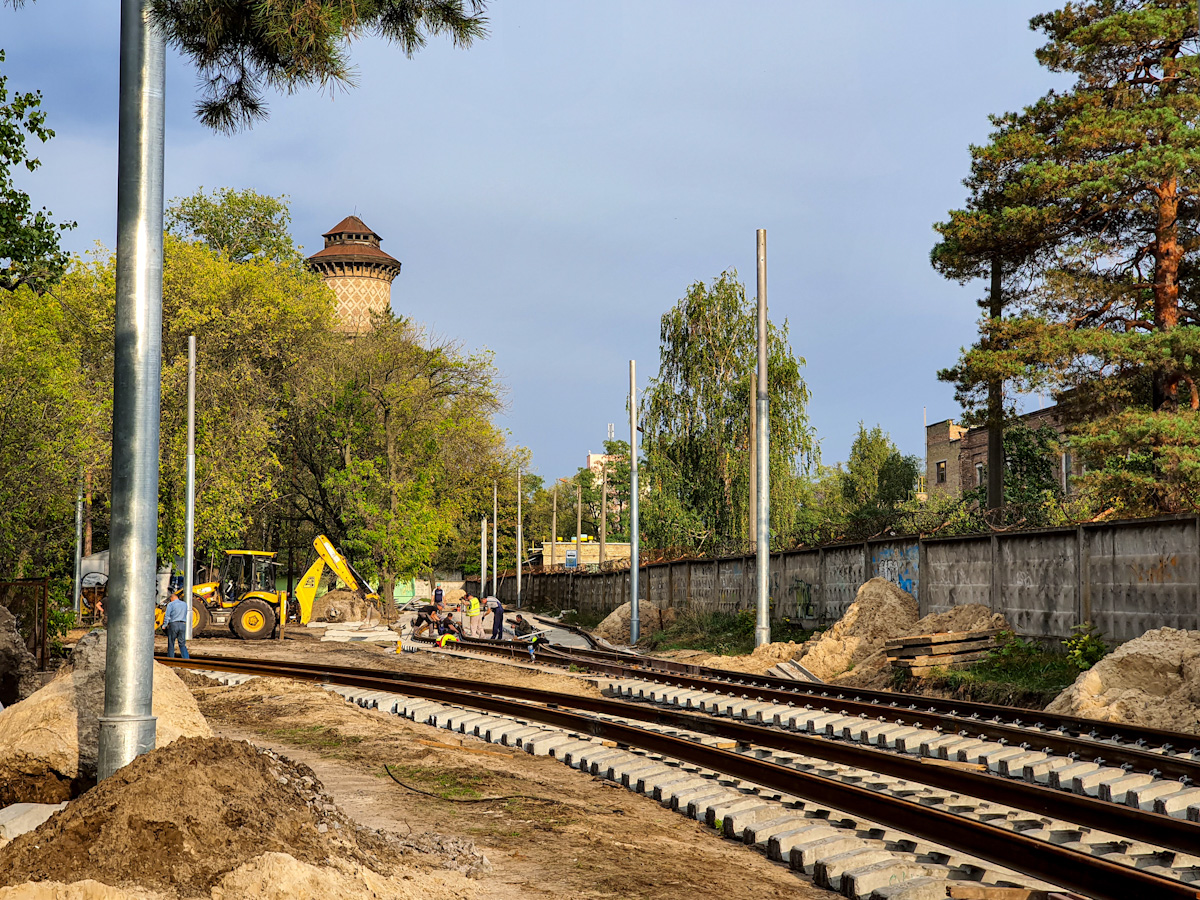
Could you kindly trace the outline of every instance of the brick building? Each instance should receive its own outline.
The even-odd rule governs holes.
[[[951,419],[926,426],[926,491],[957,498],[985,483],[988,452],[988,427],[980,426],[968,429],[956,424]],[[1065,430],[1060,421],[1058,407],[1053,406],[1028,413],[1020,417],[1021,422],[1034,431],[1047,425],[1062,436]],[[1070,493],[1070,478],[1083,474],[1083,467],[1073,460],[1069,451],[1063,450],[1056,461],[1057,478],[1064,493]]]
[[[380,249],[381,237],[368,227],[357,216],[349,216],[324,235],[325,247],[307,260],[310,267],[322,275],[337,297],[338,330],[353,334],[371,329],[371,313],[386,311],[390,306],[391,284],[400,272],[402,263]]]

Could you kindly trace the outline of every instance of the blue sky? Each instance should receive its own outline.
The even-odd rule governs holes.
[[[1020,107],[1063,81],[1038,67],[1027,20],[1050,2],[961,0],[721,3],[697,0],[496,0],[489,11],[491,37],[465,52],[435,40],[411,61],[380,41],[356,44],[357,88],[271,97],[271,119],[233,138],[208,132],[192,118],[196,77],[174,54],[168,72],[166,192],[169,198],[223,185],[291,196],[294,237],[313,253],[322,233],[353,211],[384,238],[384,248],[404,263],[392,293],[393,308],[470,349],[489,348],[509,390],[503,424],[546,478],[572,473],[604,439],[609,421],[627,438],[628,359],[637,359],[641,386],[657,367],[659,317],[694,283],[735,267],[753,294],[755,228],[767,228],[770,316],[789,321],[794,352],[807,360],[811,418],[827,464],[845,459],[859,419],[886,428],[904,452],[923,454],[922,408],[932,422],[959,414],[951,389],[935,378],[974,337],[981,283],[964,287],[942,280],[928,265],[934,222],[963,202],[969,145],[987,138],[987,114]],[[17,11],[0,7],[0,41],[11,90],[41,89],[55,139],[39,151],[44,167],[19,182],[59,218],[79,221],[66,246],[77,253],[115,242],[115,201],[118,20],[115,5],[76,0],[40,0]]]

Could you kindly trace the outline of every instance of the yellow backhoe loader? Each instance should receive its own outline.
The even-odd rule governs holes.
[[[305,573],[296,589],[296,598],[290,602],[287,592],[275,590],[276,553],[267,551],[227,550],[219,572],[218,580],[193,586],[192,607],[193,636],[216,626],[226,625],[242,639],[266,639],[274,633],[282,610],[304,625],[309,621],[320,577],[326,564],[347,587],[369,601],[378,601],[378,595],[371,592],[366,581],[323,534],[313,541],[318,557]],[[156,626],[162,627],[163,607],[156,609]]]

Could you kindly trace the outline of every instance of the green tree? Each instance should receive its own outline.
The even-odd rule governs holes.
[[[912,498],[919,472],[919,460],[914,456],[903,456],[885,431],[878,424],[868,431],[860,421],[858,432],[852,445],[845,470],[840,473],[841,492],[852,516],[874,516]]]
[[[74,222],[54,224],[51,220],[51,213],[44,208],[34,213],[29,195],[16,187],[12,176],[13,170],[22,166],[31,173],[40,166],[40,159],[30,155],[26,143],[30,136],[45,144],[55,133],[45,125],[46,115],[40,108],[42,97],[41,92],[9,92],[6,75],[0,74],[0,288],[11,292],[24,285],[40,292],[59,278],[66,267],[68,258],[60,248],[60,233],[75,226]],[[4,51],[0,50],[0,65],[5,61]]]
[[[643,533],[648,546],[710,552],[743,548],[748,533],[749,465],[748,458],[750,379],[756,368],[756,312],[735,272],[725,272],[708,285],[698,281],[662,318],[659,372],[649,383],[639,409],[644,431],[645,473],[648,492],[642,515]],[[800,372],[804,362],[791,354],[786,320],[782,326],[770,325],[768,339],[769,412],[772,532],[781,540],[790,535],[795,518],[799,465],[812,461],[816,450],[805,412],[809,394]]]
[[[221,188],[207,194],[201,188],[197,193],[183,198],[176,198],[166,212],[165,230],[183,240],[204,242],[211,250],[224,254],[232,260],[242,262],[252,259],[263,259],[275,262],[299,262],[299,252],[290,234],[290,214],[286,196],[276,198],[259,194],[250,189],[240,190]]]
[[[1002,231],[986,218],[1015,224],[1002,245],[1030,249],[1029,283],[1009,320],[987,322],[983,340],[947,373],[968,401],[988,381],[1006,381],[1019,390],[1049,389],[1057,393],[1071,419],[1072,444],[1090,465],[1085,481],[1104,490],[1126,512],[1147,512],[1200,508],[1200,390],[1200,328],[1197,321],[1195,269],[1187,257],[1198,246],[1196,192],[1200,163],[1200,62],[1194,1],[1181,0],[1104,0],[1086,4],[1073,3],[1031,21],[1048,39],[1036,56],[1049,70],[1077,76],[1071,90],[1052,92],[1022,111],[992,118],[996,129],[987,145],[972,148],[972,170],[996,188],[985,207],[958,211],[939,227],[947,244],[980,248]]]

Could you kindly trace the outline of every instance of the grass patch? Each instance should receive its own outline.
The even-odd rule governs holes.
[[[467,799],[478,799],[486,795],[478,788],[484,787],[485,777],[480,774],[474,774],[466,771],[434,769],[416,766],[394,765],[388,766],[398,779],[421,790],[429,792],[444,800]]]
[[[318,750],[337,750],[362,742],[362,737],[341,734],[336,728],[322,725],[311,725],[273,729],[268,733],[273,737],[300,747]]]
[[[754,651],[755,612],[750,609],[734,612],[687,612],[682,614],[667,628],[643,638],[639,645],[651,650],[673,650],[692,649],[705,651],[715,655],[745,655]],[[774,642],[794,641],[798,643],[808,639],[814,632],[785,619],[771,623],[771,637]]]
[[[602,614],[591,612],[581,612],[577,610],[570,610],[562,617],[561,622],[564,624],[592,629],[598,625],[606,616]]]

